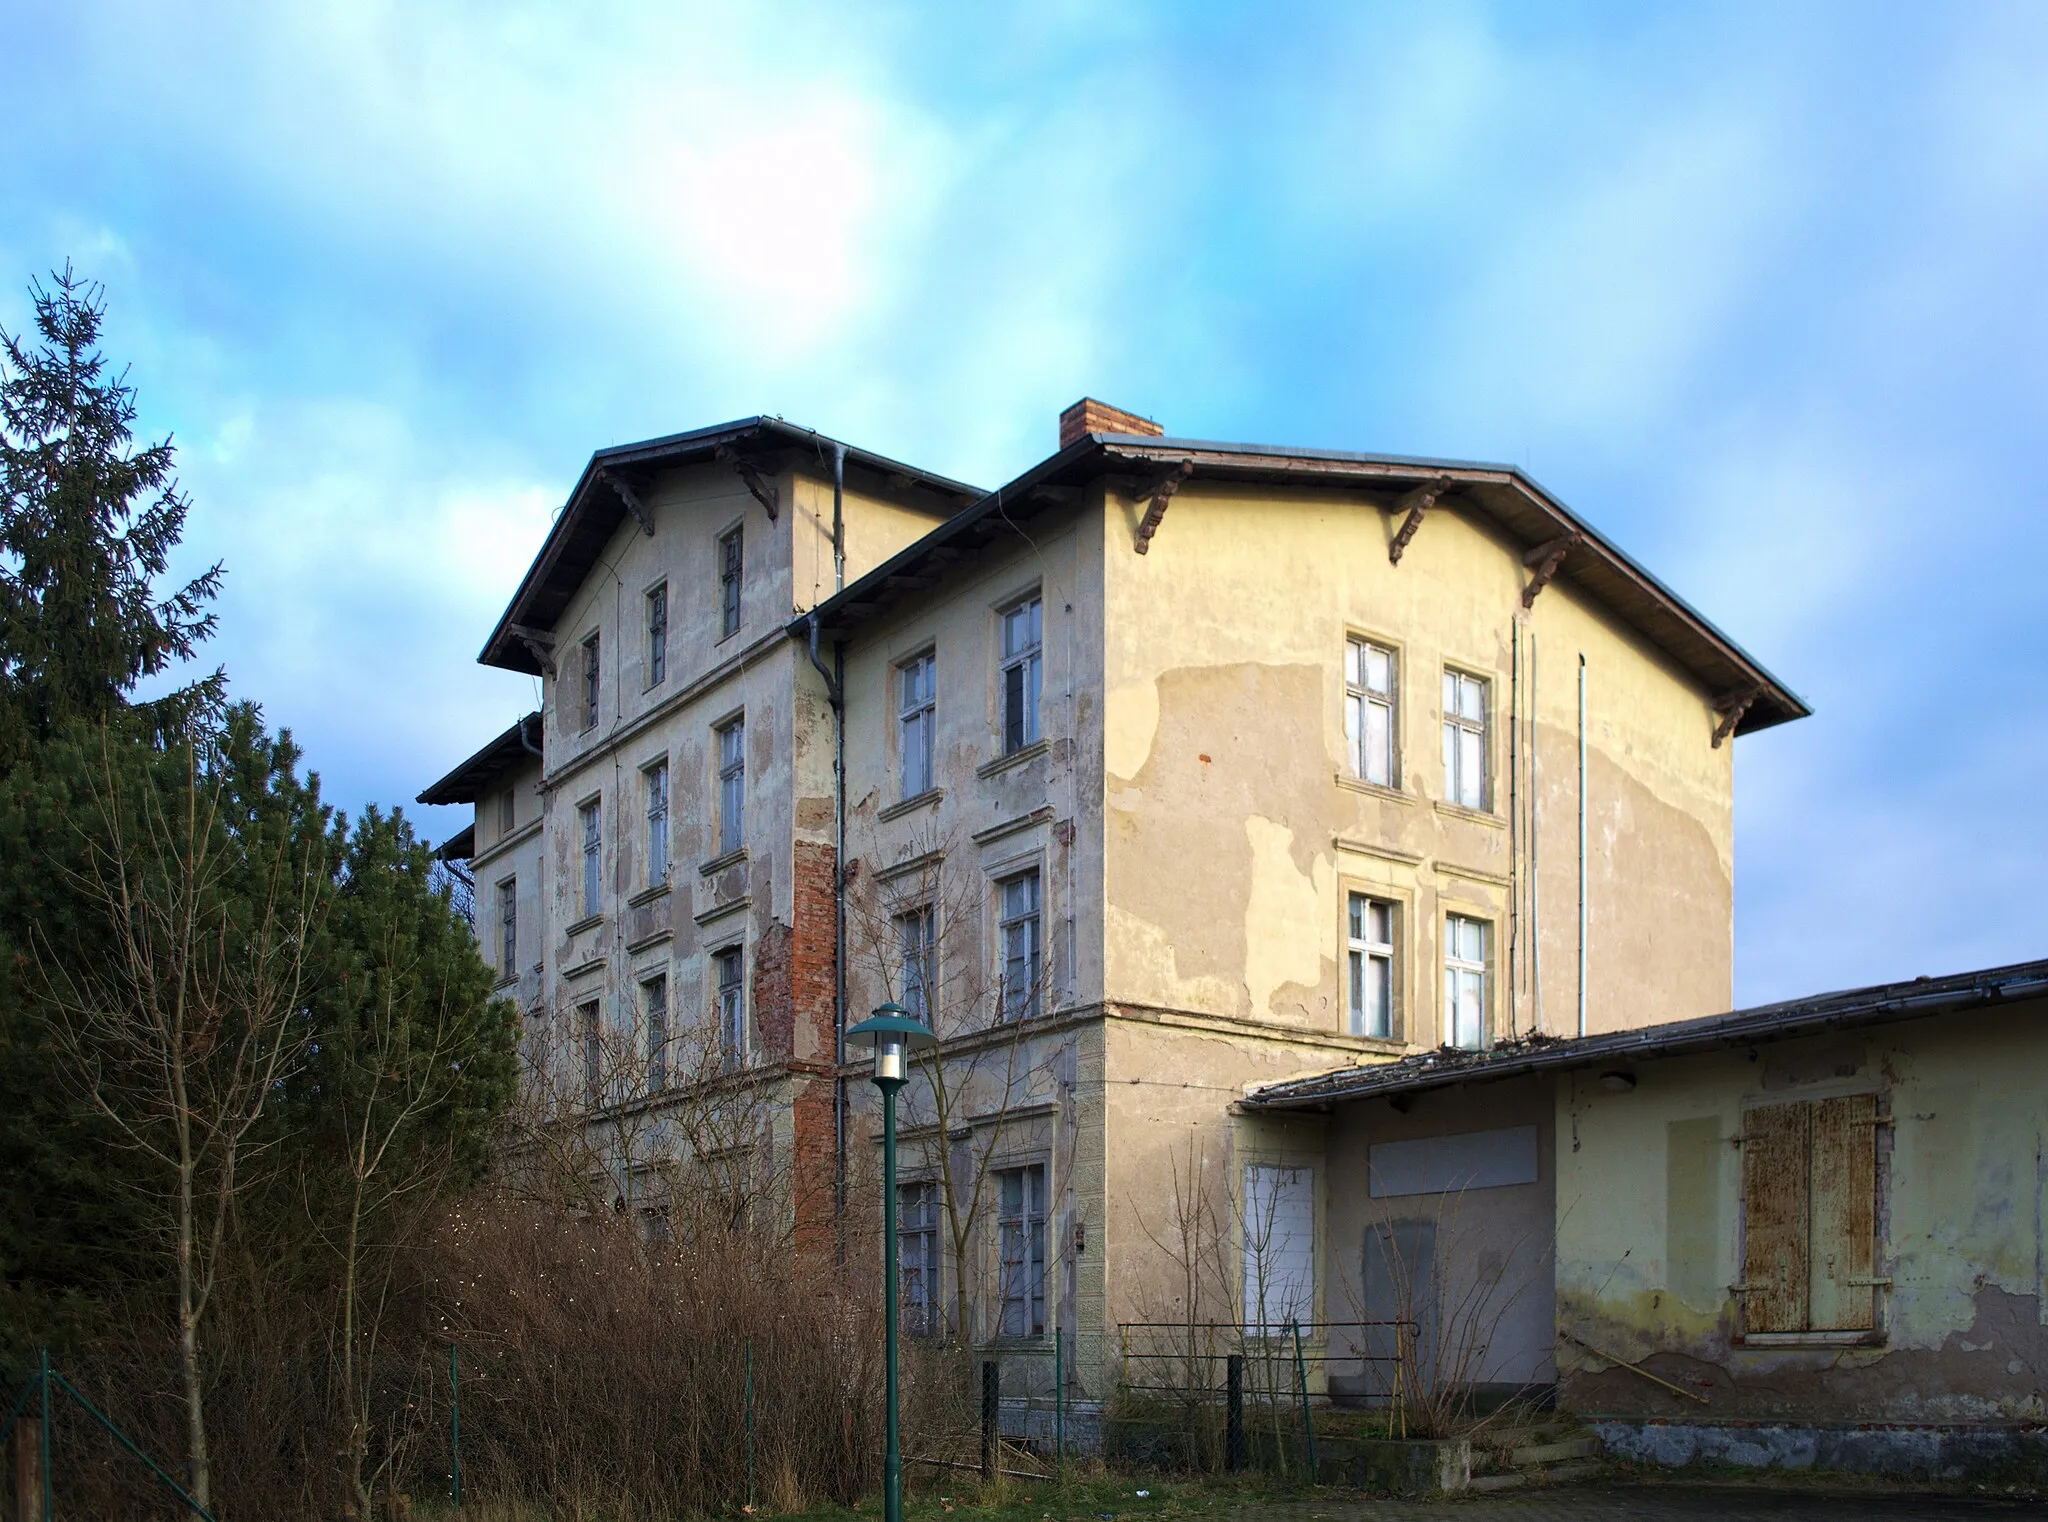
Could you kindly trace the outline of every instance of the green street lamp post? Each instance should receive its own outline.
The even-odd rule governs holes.
[[[934,1031],[893,1001],[876,1008],[871,1018],[848,1029],[847,1039],[873,1044],[872,1080],[883,1096],[883,1118],[886,1413],[886,1446],[884,1476],[884,1522],[902,1522],[898,1340],[899,1300],[896,1095],[907,1080],[910,1047],[935,1043]]]

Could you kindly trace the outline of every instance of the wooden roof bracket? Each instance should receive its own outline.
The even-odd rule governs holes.
[[[1726,695],[1715,702],[1714,709],[1719,721],[1712,737],[1712,748],[1718,748],[1731,735],[1762,692],[1761,687],[1752,687],[1734,694]]]
[[[557,676],[557,672],[552,653],[556,637],[549,631],[535,629],[521,624],[507,625],[507,633],[524,645],[549,677]]]
[[[1390,563],[1398,565],[1406,549],[1420,528],[1423,518],[1453,483],[1449,474],[1442,474],[1408,491],[1393,506],[1392,513],[1406,512],[1406,516],[1389,547]]]
[[[1133,494],[1135,500],[1150,500],[1136,533],[1134,547],[1137,554],[1148,554],[1150,542],[1159,528],[1171,499],[1180,484],[1192,474],[1194,467],[1193,460],[1184,460],[1161,476],[1152,485],[1142,488]]]
[[[639,523],[645,535],[652,537],[656,531],[653,514],[623,479],[605,470],[599,470],[598,479],[611,487],[631,514]]]
[[[1529,550],[1523,557],[1524,565],[1533,569],[1534,574],[1523,590],[1521,599],[1524,610],[1531,609],[1536,598],[1551,581],[1569,552],[1581,542],[1581,535],[1569,534],[1541,544]]]
[[[744,455],[726,445],[718,445],[714,452],[714,457],[731,468],[739,475],[749,491],[763,507],[771,521],[777,520],[780,505],[778,487],[766,480],[756,464]]]

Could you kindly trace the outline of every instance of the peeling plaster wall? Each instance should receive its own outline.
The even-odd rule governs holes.
[[[1707,1420],[1734,1418],[1912,1422],[2041,1420],[2048,1362],[2044,1288],[2048,1102],[2039,1078],[2048,1060],[2048,1003],[1873,1029],[1857,1034],[1639,1065],[1633,1093],[1607,1092],[1591,1074],[1557,1080],[1558,1300],[1562,1402],[1578,1412]],[[1787,1100],[1874,1091],[1893,1122],[1879,1131],[1878,1274],[1892,1282],[1878,1297],[1881,1340],[1872,1347],[1745,1347],[1736,1285],[1742,1278],[1742,1164],[1738,1145],[1746,1102]],[[1584,1351],[1573,1336],[1707,1396],[1705,1406],[1675,1396]]]

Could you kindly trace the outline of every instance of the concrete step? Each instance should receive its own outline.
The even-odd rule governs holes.
[[[1519,1471],[1502,1473],[1475,1473],[1469,1481],[1468,1489],[1479,1492],[1501,1491],[1524,1487],[1530,1483],[1529,1474]]]
[[[1564,1461],[1598,1457],[1603,1451],[1603,1445],[1597,1436],[1584,1436],[1518,1447],[1512,1453],[1510,1461],[1514,1467],[1546,1466]]]
[[[1587,1458],[1562,1462],[1548,1467],[1545,1471],[1546,1481],[1562,1482],[1594,1477],[1605,1472],[1607,1467],[1601,1459]]]

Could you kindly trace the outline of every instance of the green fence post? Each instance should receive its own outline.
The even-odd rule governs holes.
[[[40,1437],[41,1491],[41,1522],[53,1522],[51,1459],[51,1433],[52,1407],[50,1387],[51,1375],[46,1345],[40,1351],[41,1421]]]
[[[754,1372],[753,1368],[754,1338],[750,1336],[745,1339],[745,1409],[746,1443],[747,1507],[750,1514],[755,1506],[755,1441]]]
[[[1063,1327],[1055,1325],[1054,1403],[1055,1407],[1055,1449],[1056,1465],[1063,1469],[1064,1457],[1064,1336]]]
[[[1305,1372],[1305,1364],[1300,1325],[1297,1320],[1293,1325],[1295,1359],[1297,1382],[1307,1449],[1307,1460],[1311,1483],[1319,1483],[1316,1443]]]
[[[451,1497],[454,1508],[459,1511],[463,1506],[460,1452],[460,1411],[458,1345],[451,1342],[449,1364],[449,1374],[451,1390]]]

